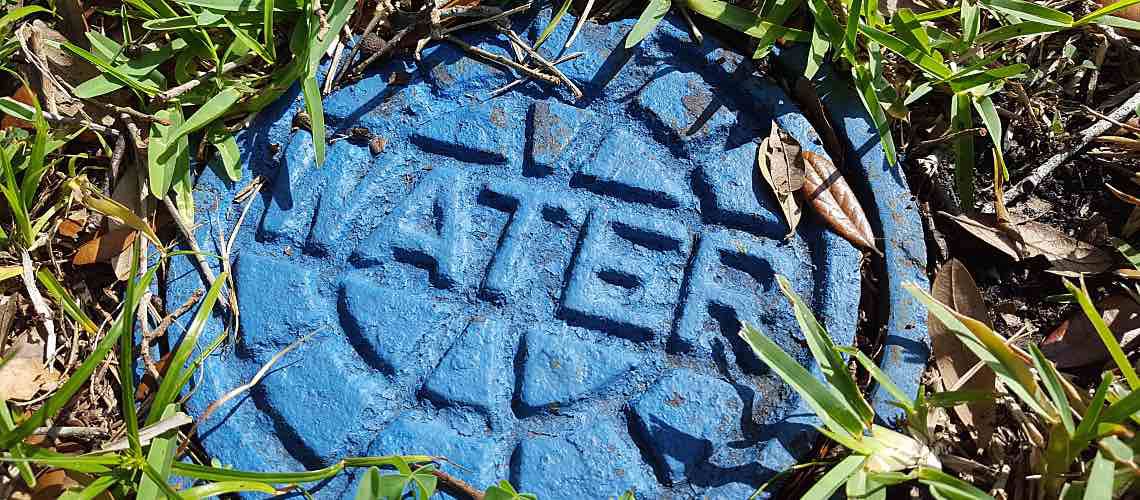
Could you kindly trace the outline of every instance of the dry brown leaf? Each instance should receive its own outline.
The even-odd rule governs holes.
[[[958,260],[952,259],[942,266],[935,277],[932,287],[932,296],[960,313],[984,323],[993,328],[985,303],[970,273]],[[943,386],[948,389],[958,386],[959,382],[980,360],[950,331],[939,321],[929,320],[928,327],[935,361]],[[954,407],[954,411],[965,425],[976,430],[977,444],[982,448],[992,437],[994,421],[994,407],[992,398]],[[995,374],[990,368],[983,367],[976,372],[962,385],[962,389],[993,391],[995,387]]]
[[[1113,255],[1092,244],[1069,236],[1046,224],[1030,221],[1008,224],[1003,228],[997,228],[994,214],[983,214],[977,217],[955,216],[943,212],[942,214],[952,219],[961,227],[974,236],[1017,261],[1042,256],[1051,264],[1050,272],[1065,275],[1073,275],[1085,273],[1100,273],[1111,269],[1115,261]]]
[[[778,195],[790,194],[800,189],[804,184],[805,169],[801,155],[801,147],[799,143],[779,126],[776,122],[772,122],[771,131],[766,143],[768,148],[762,149],[762,153],[768,156],[767,164],[772,177],[771,185]]]
[[[91,239],[79,247],[71,262],[76,265],[88,265],[98,263],[108,262],[129,250],[139,233],[132,228],[123,226],[108,231]]]
[[[1055,329],[1041,343],[1042,350],[1047,357],[1055,362],[1058,368],[1071,368],[1106,362],[1110,359],[1108,352],[1095,329],[1083,311],[1078,310]],[[1125,347],[1134,342],[1140,334],[1140,305],[1127,295],[1118,294],[1109,296],[1098,303],[1096,307],[1110,330]]]
[[[805,197],[833,230],[856,246],[881,254],[874,243],[874,235],[865,213],[850,187],[832,162],[827,158],[809,151],[804,151],[805,177],[803,192]]]
[[[30,344],[22,337],[16,341],[12,349],[4,355],[8,357],[7,362],[0,367],[0,401],[15,400],[28,400],[34,397],[41,389],[55,383],[59,377],[44,364],[44,344]]]
[[[795,195],[794,190],[785,189],[795,180],[787,177],[788,169],[782,143],[775,146],[781,152],[773,154],[773,144],[783,140],[779,137],[778,127],[773,121],[772,128],[772,133],[762,141],[757,150],[757,168],[766,182],[772,190],[774,196],[788,224],[790,234],[795,231],[802,216],[802,211],[799,200]],[[798,180],[802,187],[803,179],[802,174]],[[798,164],[802,168],[803,162],[797,160]],[[798,143],[796,147],[798,159]],[[794,139],[789,138],[794,144]]]

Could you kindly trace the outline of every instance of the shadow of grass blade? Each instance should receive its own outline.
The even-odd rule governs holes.
[[[4,432],[8,432],[14,429],[16,425],[8,407],[6,401],[0,400],[0,431]],[[31,468],[29,463],[25,462],[16,464],[20,476],[29,488],[33,488],[37,485],[36,477]],[[21,459],[26,457],[23,443],[18,443],[6,452],[12,456]]]

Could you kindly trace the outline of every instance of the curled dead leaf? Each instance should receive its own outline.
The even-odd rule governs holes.
[[[951,219],[966,231],[992,247],[1018,261],[1040,256],[1045,258],[1051,266],[1050,272],[1063,275],[1094,274],[1106,271],[1113,267],[1115,259],[1110,253],[1088,242],[1071,237],[1049,225],[1032,221],[1015,222],[999,226],[993,214],[984,214],[974,217],[963,215],[956,216],[941,212],[945,216]]]
[[[802,187],[804,180],[804,166],[801,158],[799,144],[790,136],[781,130],[777,124],[773,121],[770,135],[763,140],[757,149],[757,168],[772,191],[789,227],[789,234],[795,231],[802,216],[801,204],[794,193]]]
[[[766,143],[767,147],[763,152],[768,158],[768,165],[772,178],[772,186],[778,194],[790,194],[800,189],[804,184],[805,169],[801,155],[801,147],[797,141],[774,122],[772,122],[771,130]]]
[[[1041,343],[1042,352],[1060,368],[1073,368],[1109,361],[1109,354],[1092,324],[1083,312],[1078,310],[1054,329]],[[1110,330],[1126,349],[1140,337],[1140,304],[1127,295],[1119,294],[1109,296],[1098,303],[1096,307]]]
[[[995,373],[987,367],[982,367],[966,380],[967,375],[980,360],[950,331],[941,322],[931,319],[928,324],[934,358],[943,385],[946,390],[959,387],[972,390],[993,391],[995,387]],[[988,310],[974,280],[966,268],[956,258],[944,263],[936,275],[930,293],[938,300],[962,314],[982,322],[992,328]],[[966,426],[975,428],[978,446],[984,446],[992,437],[994,422],[994,400],[986,399],[954,407],[954,412]]]
[[[874,235],[863,208],[839,171],[829,159],[821,155],[808,151],[804,151],[805,176],[803,187],[803,194],[817,212],[833,230],[853,244],[881,255],[875,244]]]

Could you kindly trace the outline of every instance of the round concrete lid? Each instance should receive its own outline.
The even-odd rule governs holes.
[[[444,43],[425,49],[421,61],[396,60],[325,100],[331,143],[324,164],[316,165],[311,132],[290,126],[302,105],[296,92],[263,112],[240,137],[247,177],[232,185],[206,170],[196,189],[203,250],[242,221],[232,253],[241,324],[234,347],[209,357],[188,405],[193,413],[247,380],[275,353],[309,332],[317,334],[283,359],[247,396],[220,409],[198,431],[208,451],[222,463],[246,470],[292,470],[321,467],[348,455],[439,454],[453,461],[442,468],[482,489],[502,478],[544,498],[605,498],[633,489],[639,498],[688,497],[744,498],[812,445],[816,421],[797,395],[775,377],[736,335],[742,320],[760,328],[805,365],[815,367],[788,304],[775,286],[774,275],[783,274],[810,303],[838,344],[851,344],[860,303],[860,253],[809,215],[792,236],[754,167],[757,145],[774,120],[809,150],[826,155],[814,130],[775,83],[749,73],[741,57],[710,40],[695,44],[678,21],[668,17],[643,43],[628,52],[621,47],[632,21],[586,26],[567,52],[584,54],[558,66],[586,95],[577,100],[564,88],[527,81],[499,94],[517,76]],[[179,304],[203,283],[191,261],[180,257],[172,264],[168,303]],[[513,58],[505,36],[463,32],[460,37],[486,50]],[[269,179],[245,215],[233,196],[251,183],[250,173]],[[574,22],[565,19],[543,47],[544,54],[562,46]],[[320,487],[323,496],[352,495],[343,476]],[[550,17],[546,11],[518,30],[533,40]],[[202,337],[204,346],[223,331],[220,320]]]

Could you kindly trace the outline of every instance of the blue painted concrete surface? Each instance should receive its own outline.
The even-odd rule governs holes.
[[[324,102],[331,134],[361,125],[388,141],[383,153],[373,156],[367,145],[343,139],[330,145],[325,165],[315,165],[310,132],[289,126],[303,105],[295,92],[263,112],[240,138],[247,177],[232,185],[207,171],[196,186],[200,246],[216,252],[214,233],[230,234],[243,208],[232,199],[256,174],[269,179],[238,230],[234,267],[241,317],[235,340],[205,362],[202,381],[187,402],[194,413],[246,380],[278,350],[310,332],[316,336],[285,357],[256,388],[213,415],[198,431],[206,448],[219,462],[252,471],[317,468],[347,456],[405,453],[446,455],[445,470],[481,488],[503,478],[544,498],[606,498],[632,488],[640,498],[742,498],[805,452],[815,438],[815,420],[797,395],[777,380],[735,335],[742,320],[758,326],[806,365],[811,356],[773,277],[783,273],[812,306],[839,345],[852,342],[860,294],[859,252],[810,216],[791,237],[754,168],[757,144],[775,120],[810,150],[824,155],[819,138],[776,84],[737,68],[742,58],[709,40],[695,45],[678,21],[669,17],[637,49],[620,48],[632,21],[587,26],[568,51],[585,54],[559,67],[587,93],[577,101],[564,89],[530,82],[491,100],[487,95],[516,77],[445,44],[425,49],[422,62],[393,61]],[[171,265],[168,301],[178,303],[203,284],[191,260],[178,258]],[[351,473],[312,487],[320,498],[352,497]],[[490,51],[509,55],[506,38],[492,33],[465,33],[460,36]],[[534,11],[517,27],[532,39],[548,23],[549,11]],[[542,49],[548,55],[566,39],[574,20],[567,17]],[[869,140],[867,122],[857,116],[844,123],[852,140]],[[223,321],[213,318],[202,345],[223,334]],[[388,84],[395,72],[412,76],[407,84]]]

